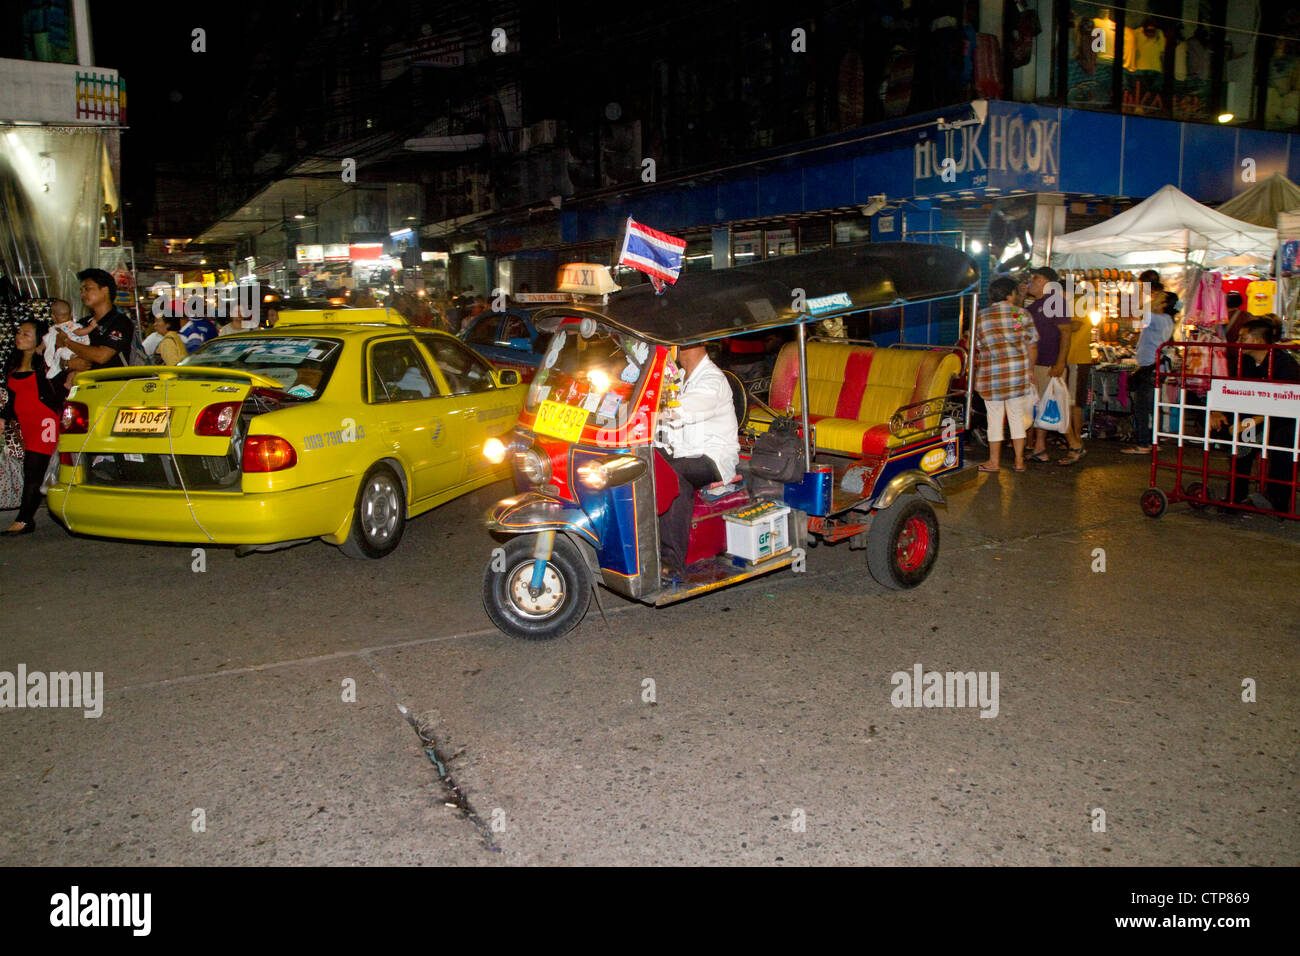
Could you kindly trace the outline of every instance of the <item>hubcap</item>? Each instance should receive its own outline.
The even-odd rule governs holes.
[[[373,543],[381,544],[389,540],[396,531],[400,515],[400,500],[396,489],[390,479],[385,476],[375,476],[368,484],[362,499],[362,529],[367,539]]]
[[[915,571],[922,566],[930,548],[931,535],[928,523],[920,516],[913,516],[906,521],[900,533],[896,547],[896,558],[900,569],[905,572]]]
[[[520,614],[533,618],[543,618],[553,614],[564,604],[566,593],[563,578],[554,566],[548,562],[543,577],[542,591],[535,597],[531,594],[530,588],[533,572],[533,562],[529,560],[519,565],[509,574],[507,582],[507,591],[510,601]]]

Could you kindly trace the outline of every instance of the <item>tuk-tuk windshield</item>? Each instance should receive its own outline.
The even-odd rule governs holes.
[[[649,363],[651,347],[645,342],[601,330],[584,337],[578,327],[556,331],[530,389],[526,405],[529,412],[535,412],[546,402],[585,409],[588,413],[587,423],[606,428],[620,427],[627,421],[629,404]]]

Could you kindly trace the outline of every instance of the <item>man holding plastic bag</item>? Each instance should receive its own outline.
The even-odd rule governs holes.
[[[1040,395],[1034,409],[1034,427],[1044,432],[1052,431],[1064,434],[1068,433],[1070,408],[1070,395],[1064,377],[1050,376],[1045,393]]]
[[[1068,428],[1068,388],[1065,383],[1066,363],[1072,331],[1072,323],[1057,272],[1043,265],[1032,270],[1029,291],[1035,300],[1026,308],[1034,323],[1038,338],[1038,353],[1031,377],[1038,397],[1035,407],[1033,451],[1025,457],[1030,461],[1045,463],[1051,460],[1046,448],[1047,431],[1065,433]],[[1055,391],[1055,411],[1048,411],[1047,399]]]

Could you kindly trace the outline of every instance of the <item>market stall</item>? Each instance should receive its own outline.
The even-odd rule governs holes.
[[[1164,287],[1180,297],[1193,322],[1213,330],[1217,323],[1225,278],[1267,279],[1271,271],[1279,231],[1232,218],[1193,200],[1170,184],[1141,203],[1097,225],[1058,237],[1053,244],[1052,265],[1074,278],[1086,278],[1095,294],[1087,325],[1094,340],[1090,414],[1100,409],[1121,416],[1128,412],[1126,373],[1135,367],[1131,349],[1122,341],[1141,328],[1146,307],[1144,291],[1136,280],[1139,272],[1154,268]],[[1214,296],[1196,297],[1200,275],[1213,274]],[[1180,327],[1179,336],[1202,334]],[[1118,333],[1099,336],[1098,326]]]

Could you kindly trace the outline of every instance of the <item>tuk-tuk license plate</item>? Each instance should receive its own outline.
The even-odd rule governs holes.
[[[124,408],[118,410],[113,428],[113,434],[166,434],[172,408]]]
[[[567,442],[575,442],[579,439],[589,413],[586,409],[580,406],[568,406],[561,403],[547,400],[542,402],[534,424],[534,431]]]

